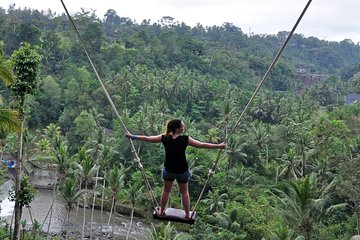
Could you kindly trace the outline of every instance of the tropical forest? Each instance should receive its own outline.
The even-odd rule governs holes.
[[[289,29],[280,29],[277,34],[248,34],[239,26],[226,22],[219,26],[188,25],[170,16],[138,22],[109,9],[104,16],[98,16],[94,10],[81,9],[71,13],[75,30],[67,14],[11,6],[7,9],[0,8],[0,98],[0,149],[1,159],[0,184],[9,188],[1,188],[1,202],[11,202],[11,211],[7,216],[2,204],[0,215],[0,239],[164,239],[215,240],[220,239],[253,240],[348,240],[360,233],[360,45],[348,38],[338,42],[303,36],[299,31],[293,34],[280,57],[269,73],[268,77],[254,97],[255,90],[289,35]],[[189,186],[191,207],[197,206],[195,222],[191,224],[153,219],[153,211],[162,193],[162,171],[165,150],[162,144],[134,140],[124,137],[127,131],[133,134],[151,136],[164,133],[166,122],[172,119],[181,119],[185,125],[185,134],[199,141],[210,143],[226,143],[226,149],[204,149],[187,146],[186,155],[191,175]],[[180,193],[175,183],[167,206],[183,210]],[[48,196],[43,203],[36,202],[38,197],[44,194]],[[63,208],[62,214],[55,214],[56,206]],[[59,224],[56,231],[49,231],[55,223]],[[94,213],[101,215],[102,221],[94,217]],[[39,213],[43,214],[42,220],[35,215]]]

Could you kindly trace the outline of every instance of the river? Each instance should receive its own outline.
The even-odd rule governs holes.
[[[58,235],[65,227],[63,223],[65,222],[66,216],[65,202],[59,196],[55,197],[50,226],[49,228],[50,211],[53,200],[53,190],[38,189],[36,196],[29,209],[25,208],[23,210],[22,220],[26,220],[27,224],[26,229],[32,228],[30,213],[31,212],[32,217],[41,223],[43,232],[48,232],[54,235]],[[94,210],[94,216],[92,225],[91,223],[91,209],[86,209],[85,212],[86,216],[85,237],[93,236],[92,239],[125,239],[128,229],[130,221],[129,217],[118,214],[116,214],[114,232],[114,238],[112,238],[112,222],[109,226],[107,223],[109,217],[109,213],[105,211],[102,215],[100,210]],[[10,223],[11,221],[14,207],[14,203],[8,200],[8,191],[14,183],[10,180],[6,181],[0,188],[1,194],[0,192],[1,207],[0,218]],[[129,239],[136,239],[140,240],[151,239],[150,232],[151,227],[139,218],[134,218]],[[71,222],[69,230],[70,235],[76,236],[76,239],[81,239],[81,232],[83,221],[83,208],[79,208],[77,212],[76,208],[71,214]]]

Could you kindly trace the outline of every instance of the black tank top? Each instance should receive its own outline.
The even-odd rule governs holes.
[[[166,171],[170,173],[179,174],[185,173],[188,169],[188,165],[186,159],[185,151],[188,144],[188,136],[179,136],[173,140],[172,136],[168,136],[162,135],[162,142],[165,148],[165,159],[164,166]]]

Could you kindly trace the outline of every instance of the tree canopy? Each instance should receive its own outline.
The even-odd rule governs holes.
[[[171,235],[180,237],[186,234],[187,239],[346,239],[359,232],[359,195],[354,187],[360,154],[360,103],[347,104],[343,98],[349,94],[359,94],[360,70],[360,46],[349,40],[332,42],[295,34],[261,90],[231,138],[206,191],[198,210],[198,217],[194,227],[171,225],[154,227],[153,236]],[[164,123],[171,118],[181,118],[187,126],[186,134],[203,141],[222,141],[226,138],[287,35],[288,31],[280,31],[276,34],[246,35],[239,26],[228,23],[218,26],[188,26],[167,15],[153,24],[149,19],[139,23],[110,9],[101,20],[94,11],[74,13],[74,19],[90,55],[124,122],[131,132],[148,135],[158,134],[164,131]],[[32,94],[27,100],[25,128],[36,136],[27,148],[34,161],[45,161],[56,165],[64,197],[67,202],[67,222],[73,205],[80,195],[86,200],[86,192],[95,190],[95,183],[105,185],[101,193],[111,199],[112,211],[116,210],[116,203],[131,203],[131,208],[142,210],[145,214],[153,212],[148,194],[134,202],[129,193],[142,184],[141,176],[133,166],[131,150],[122,130],[65,15],[57,15],[51,11],[41,12],[31,9],[17,9],[12,5],[9,9],[0,11],[0,41],[4,42],[0,57],[0,73],[4,81],[13,75],[6,66],[8,57],[12,56],[25,67],[13,69],[17,79],[40,75],[30,83],[15,82],[10,91],[5,85],[1,86],[5,106],[13,106],[17,96]],[[197,199],[217,152],[188,148],[187,156],[192,173],[192,180],[189,186],[192,203]],[[160,145],[135,142],[144,167],[158,198],[162,186],[159,177],[164,150]],[[4,151],[10,152],[16,140],[11,133],[3,136]],[[172,207],[181,208],[179,197],[173,193],[171,202]],[[20,51],[31,58],[18,59]],[[33,66],[40,62],[42,71]]]

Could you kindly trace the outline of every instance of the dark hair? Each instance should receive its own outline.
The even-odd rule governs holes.
[[[168,121],[166,125],[165,137],[166,136],[167,136],[171,135],[175,133],[177,129],[179,129],[181,126],[182,121],[179,119],[174,119],[169,121]]]

